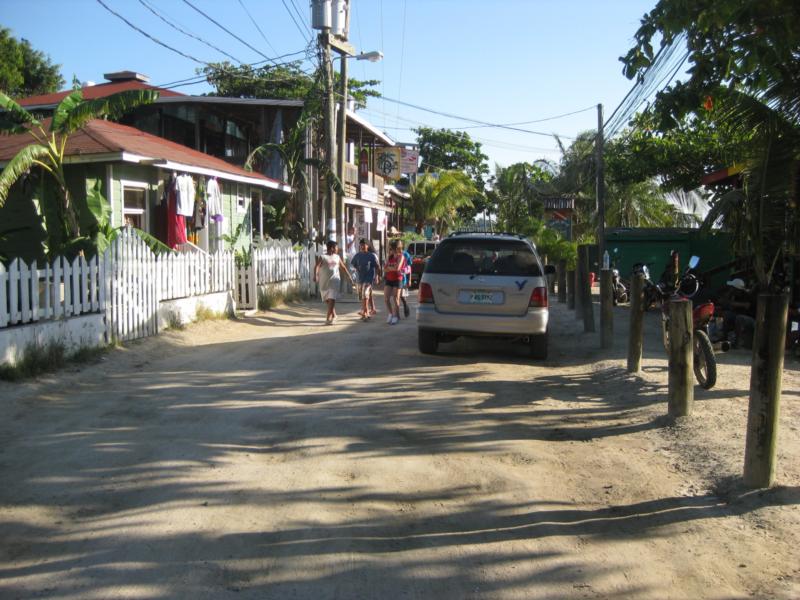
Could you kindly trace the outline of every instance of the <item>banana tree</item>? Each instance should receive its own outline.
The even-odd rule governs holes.
[[[273,219],[278,224],[282,235],[291,238],[297,237],[302,230],[301,203],[310,196],[309,167],[316,169],[326,180],[329,186],[339,193],[344,192],[341,180],[331,171],[323,160],[306,156],[306,140],[308,129],[314,118],[310,111],[307,109],[302,112],[295,125],[290,130],[282,143],[268,142],[254,149],[247,158],[245,169],[252,170],[259,159],[267,158],[273,153],[277,153],[285,166],[287,183],[291,187],[291,191],[285,201],[275,205]]]
[[[41,169],[54,186],[54,200],[47,194],[40,200],[39,212],[47,232],[47,250],[50,255],[75,253],[76,245],[83,245],[78,208],[65,176],[65,158],[69,138],[93,118],[117,118],[137,106],[155,101],[159,94],[151,90],[128,91],[97,99],[84,100],[80,90],[75,90],[65,97],[55,108],[52,118],[41,121],[4,93],[0,92],[0,131],[7,134],[28,134],[31,138],[31,143],[21,149],[8,163],[0,175],[0,207],[4,206],[13,184],[32,169]]]
[[[89,255],[96,253],[103,254],[119,235],[120,231],[128,227],[126,224],[120,227],[113,227],[111,223],[111,205],[102,194],[100,181],[96,181],[92,188],[87,191],[86,203],[88,209],[94,220],[86,229],[85,233],[72,241],[73,247]],[[152,235],[140,229],[133,228],[140,239],[156,254],[172,252],[170,248]]]

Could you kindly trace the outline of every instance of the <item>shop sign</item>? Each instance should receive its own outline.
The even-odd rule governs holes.
[[[360,184],[359,197],[362,200],[373,202],[377,202],[378,198],[378,190],[374,187],[363,183]]]

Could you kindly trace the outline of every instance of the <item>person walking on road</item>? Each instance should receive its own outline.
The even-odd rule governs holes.
[[[370,295],[368,305],[369,313],[368,313],[370,317],[375,316],[378,312],[375,304],[374,293]],[[380,270],[380,260],[378,255],[372,243],[368,241],[368,249],[369,253],[373,255],[377,264],[378,264]]]
[[[402,272],[405,260],[403,254],[398,248],[398,240],[393,240],[389,246],[389,255],[387,258],[384,269],[384,293],[385,301],[389,314],[387,318],[387,323],[391,325],[397,324],[399,320],[400,290],[402,283],[403,276]]]
[[[371,318],[370,305],[372,298],[372,286],[380,276],[380,266],[376,255],[370,252],[368,247],[367,240],[362,238],[359,242],[359,252],[354,255],[350,263],[351,267],[355,269],[357,276],[359,298],[361,302],[361,310],[359,314],[362,320],[366,321]]]
[[[344,273],[350,281],[353,286],[355,286],[352,276],[337,252],[338,248],[336,241],[328,241],[326,247],[327,254],[318,257],[315,268],[314,281],[319,283],[320,291],[322,299],[327,305],[326,325],[332,325],[337,317],[335,305],[341,283],[340,273]]]
[[[410,314],[410,310],[407,301],[409,293],[409,286],[411,270],[411,265],[412,257],[404,248],[404,244],[402,239],[397,239],[398,249],[403,255],[404,259],[404,265],[402,271],[403,278],[400,293],[400,300],[403,306],[404,317],[408,318]]]

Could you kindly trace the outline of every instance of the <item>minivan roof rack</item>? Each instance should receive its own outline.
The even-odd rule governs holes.
[[[471,234],[476,235],[491,235],[513,237],[520,239],[526,239],[526,236],[524,235],[512,232],[494,231],[470,230],[458,230],[450,233],[447,237],[452,237],[462,235],[467,235]]]

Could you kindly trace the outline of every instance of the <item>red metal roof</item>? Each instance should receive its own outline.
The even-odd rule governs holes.
[[[132,90],[155,90],[159,92],[162,97],[184,96],[184,94],[170,90],[159,88],[136,80],[126,81],[112,82],[83,87],[82,90],[84,99],[96,99],[120,92]],[[22,106],[44,106],[55,105],[73,91],[70,89],[61,92],[36,96],[32,96],[17,100],[18,104]]]
[[[280,184],[282,183],[256,172],[250,172],[220,159],[125,125],[99,119],[93,119],[80,130],[69,136],[65,152],[66,157],[112,154],[124,152],[151,159],[161,159],[188,166],[212,170],[227,174]],[[7,162],[22,148],[33,141],[29,133],[8,136],[0,136],[0,161]],[[49,124],[48,118],[42,123],[46,132]]]

